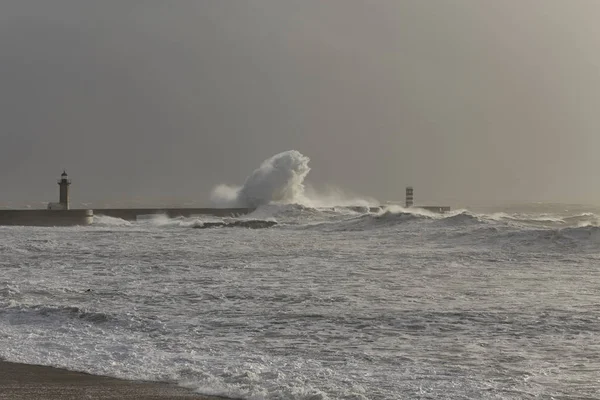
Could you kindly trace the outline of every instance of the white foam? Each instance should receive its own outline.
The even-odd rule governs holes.
[[[172,218],[164,214],[154,214],[148,215],[138,216],[137,223],[144,226],[159,227],[188,227],[201,226],[205,221],[198,217],[176,217]]]
[[[98,226],[131,226],[131,222],[124,220],[124,219],[107,216],[101,215],[94,215],[93,220],[93,225]]]
[[[326,186],[322,191],[310,186],[305,186],[305,179],[311,170],[308,164],[311,159],[295,150],[291,150],[277,154],[266,160],[255,170],[250,174],[243,185],[239,187],[222,184],[213,189],[211,199],[216,206],[228,208],[245,207],[253,208],[272,203],[287,204],[299,204],[312,207],[350,206],[368,206],[378,204],[375,199],[362,197],[354,195],[349,195],[340,189],[332,186]]]
[[[293,150],[280,153],[264,161],[246,180],[242,187],[236,188],[221,185],[214,189],[212,196],[214,202],[221,207],[255,207],[272,202],[293,203],[305,203],[303,181],[310,170],[308,166],[309,158],[297,151]]]

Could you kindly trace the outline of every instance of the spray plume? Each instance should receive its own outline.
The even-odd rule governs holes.
[[[228,208],[242,207],[255,208],[262,205],[274,203],[287,204],[299,204],[312,207],[354,205],[369,205],[376,204],[375,200],[368,200],[354,197],[350,198],[338,189],[329,188],[325,193],[318,193],[314,188],[305,188],[304,180],[310,171],[308,164],[311,159],[295,150],[291,150],[277,154],[266,160],[255,170],[249,175],[241,188],[222,184],[213,189],[211,198],[214,204],[219,207]]]

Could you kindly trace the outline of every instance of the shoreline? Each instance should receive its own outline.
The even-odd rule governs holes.
[[[95,399],[130,399],[149,400],[170,399],[227,400],[221,397],[207,396],[200,395],[190,390],[176,385],[172,383],[144,381],[131,381],[111,377],[94,375],[53,367],[9,362],[0,360],[0,400],[23,400],[64,400]]]

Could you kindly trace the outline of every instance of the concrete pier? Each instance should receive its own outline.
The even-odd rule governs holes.
[[[88,225],[93,224],[93,216],[106,216],[130,221],[134,221],[149,217],[163,215],[169,218],[182,217],[186,218],[193,217],[211,216],[223,218],[230,217],[235,217],[248,214],[254,211],[254,208],[132,208],[114,209],[105,209],[83,210],[79,209],[69,210],[0,210],[0,225],[45,226],[67,226]],[[379,212],[382,207],[368,207],[369,212]],[[361,211],[367,211],[366,207],[344,207]]]
[[[158,215],[164,215],[170,218],[184,217],[187,218],[197,216],[205,215],[220,217],[233,217],[250,213],[255,209],[248,208],[124,208],[122,209],[94,209],[93,211],[95,216],[106,216],[123,219],[129,221],[135,221],[140,217]]]
[[[132,221],[148,216],[164,215],[170,218],[201,216],[234,217],[250,213],[254,209],[246,208],[230,208],[226,209],[212,208],[144,208],[132,209],[105,209],[85,210],[81,209],[67,210],[45,210],[41,209],[31,210],[0,210],[0,225],[41,226],[81,226],[93,224],[93,216],[107,216]]]
[[[249,214],[255,210],[254,208],[136,208],[125,208],[121,209],[93,209],[94,216],[106,216],[123,219],[129,221],[135,221],[144,217],[158,215],[164,215],[170,218],[182,217],[186,218],[198,216],[233,217]],[[368,211],[373,212],[381,211],[381,207],[369,207]],[[357,211],[365,210],[367,207],[346,207],[344,208],[354,209]]]
[[[81,226],[93,224],[93,216],[106,216],[130,221],[134,221],[149,217],[163,215],[169,218],[182,217],[186,218],[193,217],[211,216],[223,218],[230,217],[235,217],[248,214],[256,210],[252,208],[125,208],[121,209],[101,209],[87,210],[83,209],[63,210],[45,210],[41,209],[31,210],[0,210],[0,225],[43,226]],[[450,207],[440,206],[421,206],[413,208],[419,208],[434,212],[442,213],[450,211]],[[381,211],[383,207],[343,207],[360,212],[370,212],[375,213]]]
[[[0,225],[40,226],[65,226],[88,225],[93,222],[93,210],[0,210]]]

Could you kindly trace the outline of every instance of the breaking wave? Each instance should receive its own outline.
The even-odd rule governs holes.
[[[377,205],[377,200],[348,195],[336,187],[329,187],[320,191],[312,187],[305,185],[305,179],[311,170],[308,164],[311,159],[295,150],[291,150],[277,154],[266,160],[246,178],[244,184],[240,187],[221,184],[214,188],[210,197],[215,206],[225,208],[255,208],[263,205],[275,203],[284,204],[299,204],[312,207],[341,206],[347,205],[360,206]]]
[[[358,231],[374,231],[381,235],[400,232],[404,239],[419,237],[429,244],[448,245],[482,245],[488,248],[499,248],[507,250],[524,251],[572,251],[596,249],[600,242],[600,226],[580,224],[582,218],[590,219],[596,215],[574,216],[574,221],[565,222],[571,217],[554,217],[550,215],[539,216],[527,215],[517,215],[478,214],[463,210],[445,214],[430,213],[422,209],[386,208],[381,211],[348,216],[340,220],[329,220],[316,224],[306,225],[305,229],[313,229],[331,232]]]
[[[461,211],[438,219],[438,224],[451,227],[454,226],[461,226],[480,225],[486,223],[485,219],[478,215],[465,211]]]
[[[512,249],[516,251],[527,251],[531,252],[542,251],[576,252],[589,249],[596,249],[600,243],[600,227],[575,227],[571,228],[549,229],[522,229],[518,230],[514,229],[499,231],[492,235],[484,235],[476,241],[491,246],[500,247],[505,250]]]
[[[339,221],[344,221],[348,219],[363,215],[370,212],[370,208],[366,207],[310,207],[299,204],[286,204],[282,205],[276,204],[270,204],[261,206],[245,217],[250,219],[271,220],[275,220],[280,223],[287,225],[305,225],[310,226],[316,223]]]
[[[101,215],[94,215],[92,224],[96,226],[110,227],[119,226],[131,226],[131,223],[129,221],[119,218]]]
[[[204,221],[197,217],[175,217],[171,218],[165,214],[153,214],[155,215],[139,216],[136,223],[145,226],[165,228],[180,228],[178,227],[187,228],[191,228],[202,225]]]
[[[575,227],[596,226],[600,225],[600,217],[596,214],[588,212],[572,215],[559,215],[548,213],[535,214],[527,213],[520,213],[510,214],[501,212],[483,216],[487,219],[500,222],[506,222],[521,225],[529,225],[543,227],[553,227],[557,228],[562,227]]]
[[[409,209],[398,207],[385,208],[378,212],[366,214],[350,222],[355,222],[360,221],[360,223],[354,223],[354,228],[363,228],[361,229],[388,227],[412,222],[432,224],[435,227],[461,227],[485,224],[486,222],[483,218],[475,214],[465,211],[459,211],[447,214],[439,214],[416,208]]]

